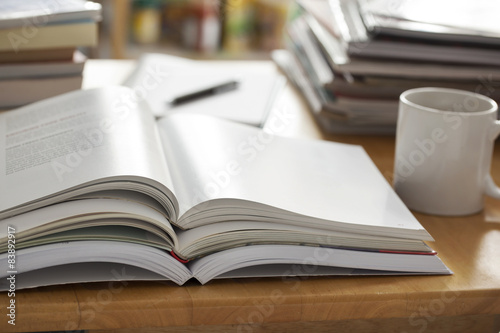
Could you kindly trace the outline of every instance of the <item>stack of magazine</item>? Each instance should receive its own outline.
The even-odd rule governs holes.
[[[500,28],[493,15],[500,11],[500,4],[495,2],[441,1],[438,5],[429,1],[391,0],[297,0],[300,8],[299,15],[290,22],[287,28],[287,50],[278,50],[273,53],[274,60],[303,94],[319,123],[327,132],[370,133],[394,133],[397,116],[398,97],[405,90],[424,86],[445,87],[473,91],[500,101]],[[437,5],[453,9],[443,16]]]

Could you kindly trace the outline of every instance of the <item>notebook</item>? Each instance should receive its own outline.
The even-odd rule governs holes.
[[[273,63],[261,61],[228,61],[198,61],[160,54],[146,54],[141,57],[135,70],[125,81],[124,85],[135,89],[137,98],[146,98],[156,118],[172,113],[193,113],[209,115],[256,126],[262,126],[275,101],[284,87],[286,80],[279,72]],[[230,81],[235,81],[239,83],[236,89],[222,93],[196,99],[190,102],[175,106],[170,105],[169,101],[178,97],[222,84]]]

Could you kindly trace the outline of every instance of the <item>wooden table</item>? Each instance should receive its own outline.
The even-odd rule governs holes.
[[[300,278],[269,278],[214,281],[204,287],[193,281],[182,287],[166,282],[95,283],[48,287],[16,292],[17,317],[15,327],[7,324],[6,315],[0,322],[0,331],[48,331],[87,330],[98,332],[261,332],[269,331],[296,332],[500,332],[500,202],[486,198],[486,206],[482,213],[467,217],[447,218],[415,214],[436,241],[430,245],[456,274],[449,276],[344,277]],[[390,180],[393,167],[394,137],[354,136],[323,136],[307,112],[303,103],[290,87],[286,92],[287,109],[294,116],[282,135],[313,137],[363,145],[384,175]],[[90,61],[86,69],[85,88],[120,81],[133,66],[132,62]],[[497,143],[493,164],[493,178],[500,184],[500,150]],[[4,314],[8,297],[2,293],[0,303]]]

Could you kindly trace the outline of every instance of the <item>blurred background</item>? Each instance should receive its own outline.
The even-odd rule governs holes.
[[[183,95],[177,88],[184,87],[186,93],[202,89],[194,83],[204,83],[205,88],[224,83],[222,71],[234,76],[236,67],[249,85],[255,80],[255,89],[237,89],[251,99],[256,96],[265,96],[269,89],[258,82],[274,83],[282,73],[296,89],[321,127],[325,132],[368,134],[395,134],[399,95],[406,90],[419,87],[442,87],[466,90],[485,95],[500,102],[500,2],[487,0],[352,0],[96,0],[92,1],[76,0],[1,0],[0,5],[0,109],[9,109],[83,87],[84,65],[87,72],[94,68],[96,75],[86,75],[86,79],[96,77],[97,83],[115,65],[123,62],[101,61],[102,70],[97,70],[100,61],[86,63],[86,59],[138,59],[131,77],[116,82],[133,87],[138,76],[148,66],[160,64],[172,71],[180,70],[157,95],[163,99],[163,91]],[[269,72],[256,80],[249,78],[256,74],[249,62],[221,61],[216,62],[207,60],[273,60],[257,62]],[[243,103],[240,98],[231,102],[228,95],[227,113]],[[272,94],[262,103],[270,106],[276,97]],[[125,73],[117,70],[113,75]],[[224,109],[218,106],[211,109]]]
[[[269,51],[282,47],[283,29],[287,21],[295,12],[293,1],[289,0],[99,0],[103,8],[102,14],[104,19],[100,22],[98,47],[89,51],[92,58],[134,59],[146,52],[167,53],[191,58],[212,59],[269,59]]]

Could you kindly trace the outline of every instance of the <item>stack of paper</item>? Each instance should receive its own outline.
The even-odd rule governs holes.
[[[287,51],[274,52],[274,59],[302,91],[318,120],[328,132],[389,133],[394,131],[397,117],[398,97],[404,90],[425,86],[447,87],[472,91],[500,100],[500,26],[494,16],[500,9],[500,4],[492,2],[441,1],[438,5],[454,9],[443,14],[433,1],[417,2],[406,0],[297,0],[301,8],[301,14],[288,25]]]

